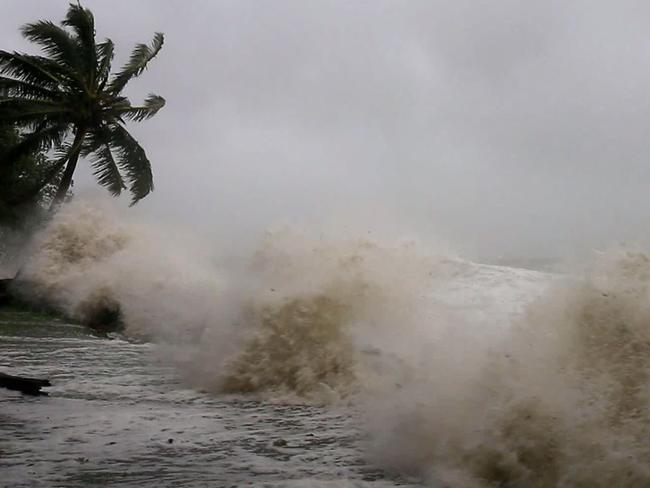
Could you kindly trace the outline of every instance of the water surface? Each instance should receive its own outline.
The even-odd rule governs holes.
[[[370,487],[415,486],[404,479],[395,479],[363,459],[363,438],[355,425],[355,414],[350,408],[270,404],[234,396],[213,396],[185,388],[175,369],[160,364],[150,345],[96,337],[80,326],[28,313],[0,309],[0,371],[52,379],[49,397],[30,397],[0,389],[0,487],[30,487],[148,486],[167,487],[284,487]]]

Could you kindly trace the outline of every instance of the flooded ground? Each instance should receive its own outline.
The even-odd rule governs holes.
[[[0,487],[30,487],[146,486],[169,487],[238,487],[247,486],[284,487],[367,487],[416,486],[413,481],[393,478],[366,462],[362,453],[363,437],[355,427],[355,414],[350,408],[268,404],[231,396],[213,396],[186,389],[174,369],[156,363],[151,346],[95,337],[82,327],[25,313],[5,310],[0,313],[0,371],[51,378],[53,386],[48,397],[30,397],[0,389]]]

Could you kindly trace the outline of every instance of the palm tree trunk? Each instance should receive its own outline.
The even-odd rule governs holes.
[[[86,129],[82,127],[78,127],[76,131],[75,138],[69,154],[64,173],[54,198],[51,204],[50,210],[52,210],[58,206],[64,199],[71,185],[73,176],[75,171],[84,138],[86,133]]]

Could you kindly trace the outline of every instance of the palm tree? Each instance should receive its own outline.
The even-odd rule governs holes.
[[[164,105],[166,100],[151,93],[140,106],[135,106],[121,93],[130,80],[140,75],[162,47],[164,39],[162,33],[156,33],[150,46],[143,44],[137,44],[128,61],[119,72],[111,74],[111,65],[114,55],[114,43],[109,39],[96,44],[93,13],[79,5],[70,4],[67,14],[60,26],[48,21],[41,21],[25,25],[21,30],[25,38],[40,45],[44,55],[40,56],[0,50],[0,123],[14,124],[21,132],[21,141],[0,161],[1,165],[10,164],[22,155],[36,151],[56,151],[56,159],[47,175],[35,185],[14,198],[14,204],[31,199],[46,185],[58,176],[60,180],[53,202],[53,206],[61,202],[69,190],[79,157],[88,158],[98,182],[115,197],[128,187],[134,204],[154,189],[150,162],[144,150],[125,127],[125,120],[140,121],[153,117]]]

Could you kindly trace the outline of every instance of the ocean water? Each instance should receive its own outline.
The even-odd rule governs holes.
[[[62,209],[34,241],[21,275],[26,299],[45,302],[80,324],[107,308],[120,313],[126,327],[122,338],[98,338],[80,326],[4,310],[0,319],[0,369],[51,378],[54,383],[47,398],[26,398],[11,392],[0,392],[0,482],[10,486],[383,486],[425,486],[433,488],[648,488],[650,481],[650,258],[643,250],[620,249],[596,256],[591,265],[563,274],[477,263],[412,240],[383,240],[354,236],[316,237],[289,227],[265,234],[254,253],[236,262],[220,259],[221,252],[154,227],[127,222],[104,210],[80,202]]]
[[[365,458],[361,445],[364,437],[356,425],[354,409],[267,403],[235,395],[210,395],[186,387],[174,368],[158,364],[151,345],[95,337],[82,327],[21,312],[2,311],[0,315],[0,371],[51,378],[53,384],[47,397],[30,397],[0,389],[0,487],[92,487],[96,486],[219,487],[263,486],[356,487],[416,486],[404,478],[388,474]]]
[[[363,429],[363,401],[324,405],[239,394],[204,392],[189,385],[183,370],[165,360],[158,345],[98,337],[84,327],[30,313],[0,309],[0,371],[52,379],[48,397],[30,397],[0,389],[0,487],[86,487],[93,486],[226,487],[255,486],[264,487],[364,487],[423,486],[424,480],[415,473],[401,473],[368,455],[369,433]],[[509,311],[504,307],[507,294],[521,300],[540,285],[541,277],[523,272],[529,279],[519,280],[525,290],[509,289],[503,278],[510,274],[499,267],[484,267],[481,271],[463,275],[438,292],[438,299],[477,317],[483,314],[497,321],[499,310],[505,318]]]

